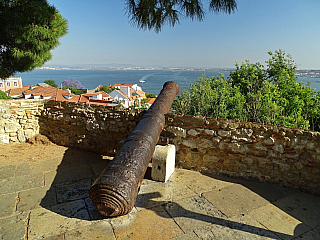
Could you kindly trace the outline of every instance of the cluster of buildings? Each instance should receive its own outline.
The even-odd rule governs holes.
[[[96,89],[87,91],[87,92],[80,95],[72,94],[69,89],[64,90],[59,88],[54,88],[44,83],[38,84],[35,86],[22,86],[22,79],[19,77],[12,77],[4,80],[0,78],[0,90],[4,92],[9,96],[15,99],[44,99],[56,101],[74,102],[86,104],[91,104],[107,106],[117,106],[121,105],[126,108],[133,107],[150,107],[155,99],[153,98],[147,100],[145,92],[142,91],[141,87],[136,84],[121,84],[117,83],[110,87],[115,89],[108,94],[99,90],[102,85],[98,86]]]

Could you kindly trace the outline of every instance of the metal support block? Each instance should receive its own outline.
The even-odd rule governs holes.
[[[174,145],[170,144],[164,146],[158,145],[157,145],[153,154],[152,161],[152,163],[151,178],[156,181],[166,182],[172,174],[174,172],[175,166],[175,159],[176,149]]]

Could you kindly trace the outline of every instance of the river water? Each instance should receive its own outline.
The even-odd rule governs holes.
[[[24,86],[36,85],[38,83],[43,83],[45,80],[50,79],[54,80],[59,85],[64,80],[75,79],[81,82],[84,87],[88,89],[93,89],[100,85],[112,85],[116,83],[138,84],[146,93],[153,93],[158,95],[162,88],[163,84],[167,81],[175,81],[179,86],[180,92],[184,89],[189,89],[191,83],[204,75],[209,76],[215,76],[220,73],[217,71],[191,71],[173,70],[175,71],[167,70],[57,70],[39,69],[29,72],[19,73],[14,76],[21,77]],[[320,90],[320,79],[318,78],[297,77],[297,80],[307,83],[309,80],[311,83],[311,87]],[[221,72],[227,77],[229,76],[229,71],[225,72]],[[142,84],[139,80],[145,81]]]

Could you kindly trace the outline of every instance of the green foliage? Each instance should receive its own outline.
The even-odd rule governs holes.
[[[209,78],[204,76],[192,84],[189,91],[185,91],[179,96],[175,100],[172,107],[177,113],[233,119],[298,128],[320,130],[320,93],[309,87],[310,84],[306,84],[296,82],[295,75],[296,66],[290,56],[279,50],[274,53],[269,52],[271,57],[266,63],[266,68],[259,63],[252,64],[247,60],[240,65],[236,61],[236,70],[231,72],[229,78],[225,79],[223,75]]]
[[[149,105],[147,104],[149,100],[149,98],[146,98],[141,100],[141,104],[140,108],[147,110],[149,107]]]
[[[72,87],[69,88],[71,92],[72,93],[76,95],[80,95],[83,94],[83,91],[80,90]]]
[[[139,28],[144,30],[148,29],[149,30],[153,29],[157,32],[161,31],[162,27],[166,24],[173,26],[180,22],[180,18],[188,18],[192,20],[196,20],[201,21],[205,18],[205,11],[201,0],[194,0],[190,1],[182,0],[154,0],[150,1],[142,0],[126,0],[125,3],[128,16],[131,18],[131,22]],[[210,0],[209,10],[215,13],[223,12],[230,14],[234,12],[237,8],[236,0]]]
[[[0,90],[0,99],[11,99],[13,98],[9,96],[4,92]]]
[[[43,82],[51,86],[52,87],[57,88],[58,86],[55,82],[54,80],[48,79],[50,80],[46,80]]]
[[[149,99],[147,98],[141,100],[141,104],[145,104],[148,103]]]
[[[319,131],[320,129],[320,94],[318,91],[313,98],[312,98],[309,106],[308,107],[308,112],[309,120],[311,127],[312,130],[316,130]]]
[[[220,74],[220,76],[210,78],[205,76],[205,75],[201,78],[200,78],[192,84],[189,91],[184,90],[181,95],[177,97],[173,104],[173,108],[177,113],[193,115],[200,116],[211,116],[215,117],[236,119],[243,120],[242,118],[244,109],[243,106],[245,102],[244,97],[240,93],[237,86],[233,86],[228,80],[224,78],[223,74]]]
[[[111,87],[107,85],[103,85],[103,86],[99,88],[99,91],[104,91],[105,93],[109,93],[113,91],[115,88],[111,88]]]
[[[157,96],[155,94],[151,93],[146,93],[146,97],[149,98],[157,98]]]
[[[0,30],[0,78],[7,78],[17,72],[29,71],[41,66],[52,58],[50,51],[59,45],[58,39],[67,33],[67,21],[60,15],[55,7],[49,5],[46,0],[2,0],[0,3],[0,21],[1,25]]]

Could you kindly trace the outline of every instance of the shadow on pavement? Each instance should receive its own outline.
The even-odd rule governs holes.
[[[273,239],[292,239],[294,236],[258,227],[229,220],[224,216],[222,216],[220,211],[217,211],[212,215],[212,211],[210,215],[195,212],[187,209],[180,205],[175,202],[159,201],[153,201],[152,199],[161,197],[161,195],[159,192],[149,193],[138,195],[143,198],[147,198],[150,204],[156,206],[162,205],[166,210],[167,215],[160,211],[155,211],[160,217],[167,218],[174,218],[176,222],[184,224],[185,219],[191,219],[191,228],[188,229],[192,231],[192,227],[198,224],[193,220],[205,222],[210,224],[217,225],[228,228],[232,230],[237,230],[255,235],[267,237]],[[200,228],[200,232],[204,229],[210,229],[210,226],[207,228]],[[145,207],[142,205],[136,204],[136,207]],[[214,215],[221,216],[219,217],[213,216]],[[177,219],[182,218],[180,221]],[[299,228],[299,225],[296,227]],[[211,229],[213,231],[215,229]]]
[[[254,181],[256,180],[248,180],[237,178],[231,178],[226,176],[218,175],[207,173],[202,173],[203,175],[219,180],[241,185],[266,200],[281,212],[282,211],[284,215],[281,216],[286,219],[286,215],[300,222],[302,222],[295,227],[293,236],[274,232],[278,237],[287,239],[291,237],[292,238],[300,235],[320,225],[320,197],[307,193],[302,192],[295,189],[269,183]],[[270,218],[272,218],[272,214],[270,211]],[[287,221],[289,222],[292,220],[288,219]],[[281,225],[281,222],[278,223]]]
[[[113,157],[102,156],[96,153],[83,151],[73,148],[69,148],[65,153],[60,165],[57,167],[56,174],[52,183],[44,198],[41,201],[40,205],[45,208],[66,217],[84,220],[98,220],[106,218],[97,211],[89,196],[89,190],[91,186],[101,173],[112,161]],[[151,169],[148,168],[145,175],[145,179],[151,179]]]
[[[97,213],[89,197],[89,190],[92,184],[102,171],[106,167],[110,164],[111,158],[106,158],[96,153],[83,151],[73,148],[69,148],[65,153],[63,158],[60,164],[57,168],[55,177],[49,189],[39,205],[49,210],[64,216],[72,218],[77,218],[83,220],[93,220],[94,218],[101,217],[99,213],[98,217]]]
[[[92,184],[102,171],[106,167],[111,163],[111,158],[107,158],[95,153],[69,148],[65,153],[60,165],[57,167],[56,174],[49,189],[39,205],[53,212],[69,218],[74,218],[91,221],[105,218],[94,207],[89,197],[89,190]],[[161,197],[159,192],[144,194],[139,194],[139,197],[147,198],[150,204],[147,205],[162,205],[166,210],[169,215],[159,215],[160,217],[173,218],[187,218],[209,223],[261,236],[266,236],[274,238],[290,239],[305,232],[305,225],[309,226],[310,220],[319,218],[319,208],[314,207],[314,201],[319,201],[320,204],[319,198],[311,196],[311,200],[304,210],[305,199],[293,198],[290,197],[301,193],[295,190],[281,187],[265,183],[261,183],[205,174],[212,178],[234,183],[239,184],[249,189],[271,203],[275,206],[302,223],[297,225],[294,231],[294,236],[275,231],[269,230],[230,220],[226,215],[222,216],[220,211],[215,208],[216,213],[209,215],[188,210],[177,203],[168,201],[156,202],[152,200]],[[301,211],[305,211],[306,215],[301,215]],[[145,207],[138,204],[135,206],[143,208]],[[286,202],[281,200],[288,198]],[[146,175],[150,174],[149,169]]]

